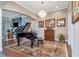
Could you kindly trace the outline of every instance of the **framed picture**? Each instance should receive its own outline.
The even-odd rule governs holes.
[[[52,28],[55,27],[55,19],[47,19],[49,20],[45,20],[45,26],[48,30],[48,28]]]
[[[39,25],[40,29],[42,27],[44,27],[44,21],[39,21]]]
[[[73,24],[77,22],[78,20],[79,22],[79,1],[73,1],[72,4],[72,9],[73,7],[72,12],[72,19],[73,17],[72,22]]]
[[[59,18],[61,19],[57,19],[57,27],[62,27],[66,26],[66,19],[64,18]]]

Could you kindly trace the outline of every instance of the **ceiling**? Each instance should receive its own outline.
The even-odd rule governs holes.
[[[7,1],[0,1],[0,8],[3,8],[7,3]]]
[[[43,9],[44,10],[47,12],[51,12],[55,11],[69,7],[68,6],[68,1],[43,1],[45,3],[41,4],[42,1],[17,1],[16,3],[17,3],[27,9],[31,11],[36,14],[38,14],[39,11]]]
[[[3,10],[2,13],[2,17],[9,19],[17,18],[18,17],[22,17],[24,20],[24,18],[30,20],[28,19],[33,19],[29,16],[28,16],[18,13],[11,11],[7,10]]]
[[[63,9],[68,7],[68,1],[16,1],[14,2],[29,10],[37,15],[39,14],[37,13],[41,10],[45,10],[47,12],[51,12]],[[26,18],[28,16],[25,16],[21,14],[18,13],[5,10],[2,11],[2,16],[6,18],[13,18],[21,16],[22,17]],[[0,4],[0,8],[3,7],[8,3],[10,2],[7,1],[3,2],[5,1],[1,1]],[[44,2],[42,5],[41,2]]]
[[[16,17],[20,15],[20,14],[13,12],[5,10],[3,10],[2,13],[2,17],[9,18],[14,18],[16,15]]]

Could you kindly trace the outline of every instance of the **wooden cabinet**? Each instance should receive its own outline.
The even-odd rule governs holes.
[[[44,35],[45,33],[45,40],[50,41],[54,41],[54,34],[55,36],[54,30],[45,30]]]

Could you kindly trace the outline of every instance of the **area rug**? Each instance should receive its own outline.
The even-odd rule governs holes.
[[[23,53],[27,54],[31,57],[67,57],[67,50],[66,43],[53,42],[49,41],[45,41],[43,45],[42,47],[42,45],[38,46],[37,46],[35,43],[34,48],[32,48],[29,46],[31,45],[26,42],[21,43],[19,47],[16,45],[9,46],[8,48],[15,49],[13,50],[19,51]]]

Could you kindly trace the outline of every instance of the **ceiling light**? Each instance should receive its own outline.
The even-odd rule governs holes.
[[[43,18],[47,16],[47,14],[45,10],[43,10],[43,7],[42,10],[40,10],[38,14],[40,18]],[[44,2],[41,2],[42,7],[44,6]]]
[[[40,10],[38,14],[41,18],[43,18],[47,16],[47,14],[44,10]]]
[[[58,8],[58,6],[55,7]]]

